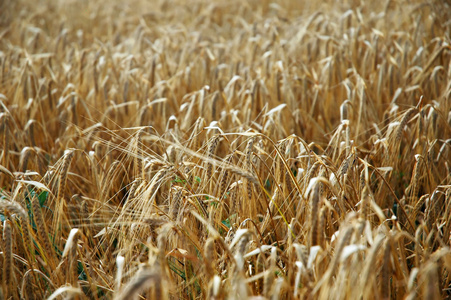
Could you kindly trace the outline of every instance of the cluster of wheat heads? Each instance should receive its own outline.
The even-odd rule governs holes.
[[[0,298],[153,299],[244,299],[248,297],[279,299],[385,299],[446,298],[450,293],[451,252],[449,245],[451,226],[451,86],[450,9],[446,1],[251,1],[42,1],[21,0],[0,2],[0,232]]]

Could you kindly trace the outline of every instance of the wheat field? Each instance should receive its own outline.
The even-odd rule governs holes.
[[[443,0],[323,1],[154,0],[107,1],[91,0],[5,0],[0,2],[0,183],[0,299],[439,299],[451,296],[451,2]]]

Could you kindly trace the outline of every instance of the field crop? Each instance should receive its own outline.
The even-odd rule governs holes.
[[[323,1],[154,0],[107,1],[91,0],[4,0],[0,6],[0,299],[437,299],[451,296],[451,279],[451,3],[445,0]]]

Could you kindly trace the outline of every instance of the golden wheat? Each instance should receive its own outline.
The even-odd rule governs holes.
[[[180,0],[87,2],[17,0],[0,3],[0,215],[2,234],[0,262],[2,283],[0,295],[6,298],[153,299],[239,299],[257,297],[276,299],[381,299],[448,298],[451,292],[450,209],[451,62],[450,3],[442,0],[419,1],[254,1]]]

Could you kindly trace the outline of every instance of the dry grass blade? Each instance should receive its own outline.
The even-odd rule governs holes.
[[[15,297],[14,285],[14,278],[13,267],[14,269],[13,260],[13,240],[11,222],[8,220],[3,223],[2,247],[3,251],[3,288],[5,297],[8,298],[10,297],[13,298]]]
[[[64,286],[59,288],[52,294],[50,296],[48,299],[51,300],[56,299],[60,296],[64,295],[68,295],[69,297],[73,297],[82,293],[82,291],[78,288],[73,287],[69,285],[68,286]]]

